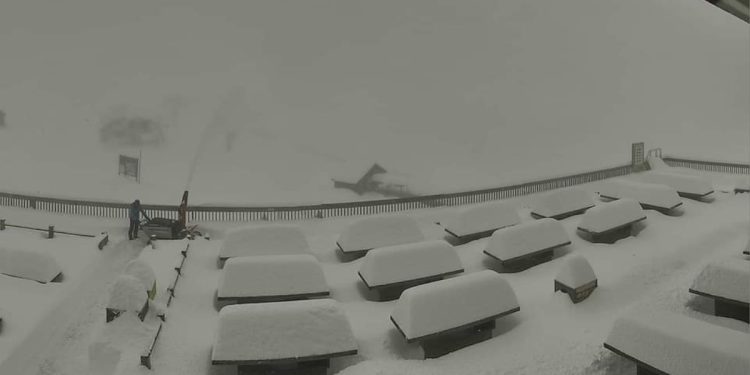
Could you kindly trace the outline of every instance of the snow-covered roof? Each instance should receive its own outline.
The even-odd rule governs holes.
[[[329,292],[330,289],[327,284],[322,268],[314,256],[308,254],[304,255],[286,255],[243,257],[230,258],[224,266],[218,285],[218,298],[282,296]]]
[[[555,280],[571,288],[577,288],[597,279],[593,269],[587,259],[581,255],[575,255],[570,257],[569,257],[563,265],[555,278]]]
[[[639,203],[631,199],[621,199],[616,201],[604,203],[590,209],[584,214],[579,223],[578,228],[593,233],[600,233],[641,219],[647,217]]]
[[[414,339],[440,332],[501,314],[520,307],[515,294],[510,284],[501,276],[492,270],[485,270],[479,272],[425,284],[410,288],[403,292],[392,313],[391,318],[398,326],[408,340]]]
[[[698,292],[742,302],[750,303],[750,264],[745,261],[732,258],[726,258],[707,264],[695,279],[690,289]]]
[[[605,342],[610,346],[634,358],[669,374],[692,375],[733,375],[746,374],[750,366],[750,356],[748,356],[748,348],[750,344],[750,335],[745,333],[682,315],[664,311],[641,311],[631,313],[616,320]]]
[[[273,224],[262,226],[250,226],[235,228],[226,231],[224,240],[219,252],[219,257],[223,259],[240,256],[275,255],[304,254],[309,251],[309,246],[304,234],[298,226],[285,224]]]
[[[529,254],[534,252],[569,243],[570,240],[564,228],[560,222],[551,218],[544,218],[539,220],[523,223],[515,226],[504,228],[494,232],[489,241],[485,252],[494,257],[503,261],[509,260]]]
[[[444,240],[434,240],[415,243],[378,248],[368,252],[362,263],[359,273],[370,287],[384,285],[449,273],[459,272],[463,270],[461,262],[454,248]]]
[[[250,361],[289,359],[328,355],[356,351],[358,347],[348,320],[337,302],[331,299],[251,304],[231,305],[221,308],[216,336],[212,351],[212,362]]]
[[[62,272],[61,268],[57,261],[51,254],[30,248],[21,248],[4,246],[0,248],[0,273],[8,275],[36,281],[46,283],[51,281]]]
[[[414,218],[402,215],[392,215],[390,216],[379,216],[362,218],[354,222],[344,229],[337,242],[341,249],[345,252],[364,250],[369,250],[375,248],[424,241],[424,236]]]
[[[644,205],[649,205],[661,208],[672,208],[681,204],[682,202],[675,189],[666,185],[660,184],[644,183],[621,179],[608,181],[601,186],[599,193],[602,196],[618,199],[623,198],[628,198],[633,199]]]
[[[458,236],[463,236],[518,224],[521,218],[513,207],[503,202],[498,201],[496,202],[490,202],[471,207],[462,208],[455,214],[447,219],[443,225],[448,230]]]
[[[137,312],[141,310],[147,301],[147,294],[144,290],[142,282],[136,277],[129,275],[119,275],[115,281],[111,289],[109,302],[106,307],[117,310],[126,311],[132,311]]]
[[[156,280],[156,276],[153,269],[144,259],[136,258],[127,264],[123,274],[133,276],[139,280],[143,285],[144,289],[148,291],[152,289]]]
[[[646,182],[666,185],[674,189],[678,192],[701,196],[709,194],[714,190],[710,180],[706,177],[693,175],[689,175],[659,171],[652,171],[642,174],[641,179]]]
[[[587,191],[580,188],[568,188],[564,189],[554,190],[536,197],[531,204],[532,212],[545,217],[552,217],[575,211],[595,206],[593,200]]]

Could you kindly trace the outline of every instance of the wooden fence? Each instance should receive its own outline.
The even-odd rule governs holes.
[[[674,167],[682,167],[706,171],[733,174],[750,174],[750,164],[733,163],[727,162],[703,161],[671,157],[667,156],[662,159],[667,164]]]

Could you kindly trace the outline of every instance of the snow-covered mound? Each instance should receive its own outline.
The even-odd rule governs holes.
[[[750,366],[750,356],[748,356],[748,346],[750,339],[748,334],[678,314],[662,311],[640,312],[631,313],[616,320],[605,342],[608,345],[628,355],[669,374],[692,375],[735,375],[746,374]]]
[[[647,161],[651,170],[663,170],[668,171],[673,168],[664,162],[662,158],[657,157],[653,156],[647,156]]]
[[[424,241],[424,236],[415,219],[411,217],[402,215],[393,215],[391,216],[384,216],[368,217],[357,220],[345,228],[338,239],[337,243],[343,252],[353,252],[388,246]]]
[[[444,240],[437,240],[378,248],[367,253],[362,263],[359,273],[369,287],[373,287],[445,274],[461,272],[463,268],[460,260],[454,248]]]
[[[459,237],[488,231],[518,224],[520,222],[520,218],[514,207],[506,203],[497,201],[460,209],[457,213],[447,219],[443,225],[447,231]]]
[[[704,196],[713,192],[714,190],[710,180],[706,177],[665,172],[650,171],[643,174],[641,178],[645,182],[665,185],[670,187],[679,193],[697,196]]]
[[[2,246],[0,249],[0,273],[13,276],[45,283],[49,282],[56,278],[62,271],[60,266],[54,257],[47,253],[33,249]]]
[[[502,261],[507,261],[542,250],[569,244],[570,240],[562,224],[557,220],[550,218],[544,218],[539,220],[523,223],[516,226],[504,228],[494,232],[489,241],[485,252],[490,255]]]
[[[144,289],[142,282],[136,277],[128,275],[119,275],[115,281],[112,287],[109,300],[106,307],[114,310],[125,311],[140,312],[143,307],[147,302],[148,296]]]
[[[515,293],[508,282],[501,276],[492,270],[485,270],[479,272],[409,288],[403,292],[390,317],[409,341],[418,338],[431,334],[440,332],[501,314],[520,308]]]
[[[243,256],[274,255],[305,254],[309,252],[309,246],[304,234],[298,226],[285,224],[274,224],[262,226],[251,226],[235,228],[226,231],[224,239],[218,256],[222,259]]]
[[[303,255],[283,255],[269,256],[237,257],[227,260],[218,284],[218,298],[251,297],[283,296],[320,293],[327,293],[330,289],[327,284],[322,268],[314,256],[307,254]]]
[[[746,261],[738,260],[734,258],[727,258],[707,264],[695,279],[690,289],[698,292],[742,302],[750,303],[750,264]]]
[[[597,279],[594,271],[587,259],[581,255],[574,255],[567,260],[562,267],[555,278],[555,280],[571,288],[578,288]]]
[[[224,307],[219,313],[218,329],[212,351],[212,359],[215,363],[225,361],[244,361],[290,359],[353,352],[357,352],[358,346],[346,316],[336,301],[328,299],[322,300],[296,301],[255,304],[232,305]]]
[[[569,213],[587,209],[594,206],[593,200],[589,193],[580,188],[566,188],[545,193],[535,198],[531,204],[532,214],[544,217],[551,217],[555,218],[559,216],[563,216]]]
[[[645,206],[651,206],[659,208],[671,209],[682,204],[681,200],[675,189],[665,185],[659,184],[643,183],[621,179],[609,181],[603,184],[599,191],[600,196],[615,199],[628,198],[633,199]]]
[[[750,178],[743,176],[744,177],[740,177],[736,178],[735,187],[736,190],[746,191],[750,191]]]
[[[149,297],[153,299],[156,293],[156,276],[154,270],[144,259],[136,258],[127,264],[123,274],[132,276],[139,280],[143,285],[144,289],[148,292]]]
[[[639,203],[631,199],[621,199],[616,201],[604,203],[590,209],[584,214],[578,226],[579,229],[593,233],[599,233],[625,225],[646,218],[646,215]]]

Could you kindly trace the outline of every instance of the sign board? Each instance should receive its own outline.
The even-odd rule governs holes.
[[[123,176],[135,178],[137,182],[140,182],[140,159],[138,158],[121,155],[119,155],[119,164],[118,174]]]

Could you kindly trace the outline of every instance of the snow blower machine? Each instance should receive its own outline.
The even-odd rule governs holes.
[[[144,220],[141,224],[141,228],[147,235],[149,239],[167,239],[172,240],[179,239],[183,239],[187,237],[192,239],[196,235],[202,235],[194,229],[196,229],[195,225],[187,227],[187,213],[188,191],[184,191],[181,202],[178,208],[178,220],[160,217],[150,218],[143,212]]]

